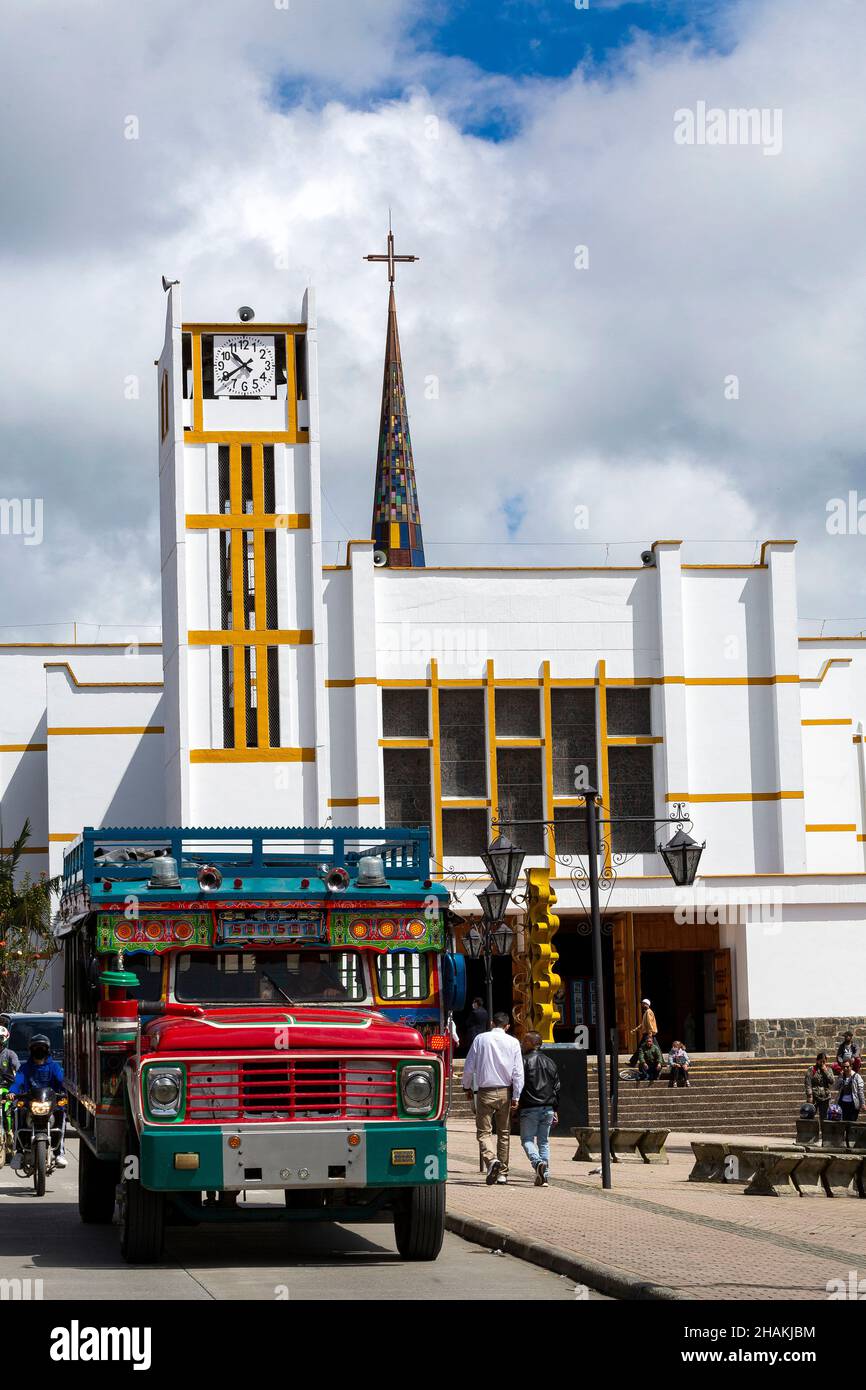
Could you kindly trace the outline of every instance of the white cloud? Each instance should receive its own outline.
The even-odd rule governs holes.
[[[739,14],[739,44],[727,55],[638,41],[613,74],[520,85],[412,52],[405,35],[419,7],[396,0],[291,0],[290,11],[211,0],[68,6],[14,1],[7,8],[7,97],[18,139],[5,155],[6,227],[0,249],[7,350],[0,392],[6,439],[0,494],[45,497],[45,543],[41,549],[0,537],[0,578],[14,578],[5,623],[83,616],[158,620],[154,362],[162,337],[161,273],[182,276],[186,316],[219,317],[250,301],[264,317],[296,314],[305,282],[317,284],[322,325],[323,460],[326,494],[352,535],[369,528],[384,334],[385,274],[360,258],[382,244],[390,205],[398,241],[423,259],[399,274],[398,297],[418,478],[430,559],[473,558],[475,541],[508,537],[500,498],[522,496],[525,515],[515,540],[574,540],[573,507],[592,492],[591,542],[650,542],[657,534],[730,541],[734,558],[749,558],[756,538],[799,534],[804,612],[865,611],[859,540],[825,535],[825,500],[857,486],[864,435],[864,130],[859,119],[866,12],[847,0],[756,0]],[[775,106],[784,110],[784,150],[773,160],[754,148],[675,146],[672,113],[699,100],[726,107]],[[498,145],[460,133],[462,115],[506,98],[523,114],[523,133]],[[275,85],[334,95],[275,109]],[[372,103],[370,94],[407,83],[406,96]],[[124,117],[139,116],[140,139],[124,140]],[[586,550],[557,547],[557,561],[584,561]],[[505,553],[509,563],[538,557],[526,544]],[[589,246],[589,269],[574,269],[574,247]],[[127,376],[140,377],[140,400],[124,398]],[[739,377],[739,400],[725,399],[724,381]],[[439,377],[438,400],[424,398],[429,375]],[[326,506],[326,535],[342,534]]]

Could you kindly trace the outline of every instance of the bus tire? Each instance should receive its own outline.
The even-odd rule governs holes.
[[[108,1224],[112,1222],[116,1199],[116,1189],[119,1176],[119,1163],[115,1160],[102,1160],[97,1158],[83,1137],[79,1145],[78,1208],[81,1221],[86,1224]]]
[[[165,1195],[145,1189],[138,1180],[126,1179],[122,1186],[121,1215],[121,1254],[128,1263],[149,1263],[160,1260],[163,1250],[165,1223]]]
[[[394,1226],[397,1249],[403,1259],[414,1261],[428,1261],[436,1259],[442,1247],[445,1227],[445,1183],[437,1183],[410,1188],[404,1195],[394,1214]]]

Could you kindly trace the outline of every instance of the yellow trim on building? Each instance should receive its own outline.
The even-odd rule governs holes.
[[[433,787],[433,843],[431,847],[431,856],[439,872],[443,871],[444,863],[442,808],[442,791],[438,660],[431,658],[430,663],[431,713],[431,756]]]
[[[852,658],[827,658],[823,663],[816,677],[803,677],[799,678],[800,684],[821,684],[823,681],[830,667],[834,665],[846,665],[851,664]]]
[[[842,832],[849,833],[856,832],[856,824],[847,824],[843,823],[835,824],[811,824],[807,823],[804,828],[808,832]]]
[[[496,685],[493,658],[487,658],[485,670],[485,697],[487,744],[488,788],[490,793],[491,829],[499,817],[499,806],[497,752],[495,698]]]
[[[645,746],[663,744],[663,736],[639,735],[630,736],[620,735],[611,735],[608,739],[608,746]]]
[[[78,726],[53,726],[46,729],[49,737],[71,736],[131,735],[164,734],[164,726],[157,726],[94,726],[90,727]]]
[[[307,334],[308,326],[302,323],[278,323],[270,322],[262,323],[254,322],[246,324],[236,322],[202,322],[196,321],[181,324],[181,331],[192,335],[211,334],[223,334],[231,336],[242,336],[246,333],[251,334],[277,334],[290,336]]]
[[[285,645],[311,645],[313,640],[312,630],[267,630],[244,629],[228,631],[208,630],[191,630],[188,634],[188,643],[193,646],[206,646],[210,645],[239,647]]]
[[[58,833],[49,833],[48,837],[49,843],[69,843],[79,838],[79,832],[67,833]]]
[[[854,723],[852,718],[828,718],[826,719],[801,719],[801,726],[850,726]]]
[[[163,689],[163,682],[137,681],[102,681],[98,682],[82,681],[77,678],[68,662],[44,662],[43,669],[65,669],[73,685],[80,689],[107,689],[124,688],[147,689]]]
[[[600,658],[597,665],[598,687],[599,767],[601,774],[599,791],[602,804],[607,806],[609,815],[613,814],[610,797],[608,715],[607,710],[607,684],[606,661]],[[603,836],[603,858],[605,871],[609,872],[611,867],[611,836]]]
[[[47,743],[32,742],[16,744],[15,743],[5,744],[0,744],[0,753],[11,752],[22,752],[47,751]]]
[[[364,796],[360,797],[336,798],[329,798],[327,803],[330,808],[342,808],[355,807],[367,805],[378,805],[380,801],[379,796]]]
[[[190,763],[242,763],[265,762],[287,763],[292,762],[315,762],[316,754],[315,748],[269,748],[265,749],[236,747],[219,749],[190,749]]]
[[[187,514],[185,520],[186,528],[193,530],[197,529],[244,530],[256,532],[266,530],[304,530],[310,528],[310,514],[255,512],[236,516],[230,513],[212,514]],[[263,445],[259,444],[255,448],[262,449]]]
[[[761,565],[766,566],[768,562],[766,560],[766,550],[768,546],[775,545],[791,545],[796,546],[798,542],[794,539],[770,539],[763,542],[761,546],[760,555]]]
[[[443,798],[442,805],[442,810],[459,809],[486,809],[490,807],[490,798]]]
[[[674,793],[668,793],[665,798],[666,803],[689,803],[767,802],[782,800],[804,800],[804,792],[800,790],[785,791],[722,793],[706,793],[690,794],[686,792]]]
[[[375,677],[353,677],[355,678],[335,679],[325,679],[325,688],[352,688],[363,685],[377,685],[379,680]]]
[[[379,747],[383,748],[402,749],[431,749],[434,741],[430,738],[418,738],[380,738],[378,741]]]
[[[551,680],[549,659],[542,662],[542,734],[541,745],[544,751],[543,813],[545,820],[552,823],[546,825],[548,870],[553,876],[556,865],[556,851],[554,815],[553,741]]]

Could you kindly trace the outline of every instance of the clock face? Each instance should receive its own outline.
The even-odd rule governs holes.
[[[215,396],[250,397],[271,396],[274,390],[275,374],[275,346],[273,337],[240,333],[233,336],[215,335],[213,341],[213,388]]]

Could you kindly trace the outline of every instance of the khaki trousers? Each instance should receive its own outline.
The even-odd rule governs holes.
[[[510,1089],[505,1087],[485,1087],[476,1092],[476,1133],[480,1146],[481,1155],[487,1167],[495,1157],[501,1162],[503,1173],[508,1171],[510,1142]],[[495,1152],[490,1139],[495,1125],[497,1143]]]

